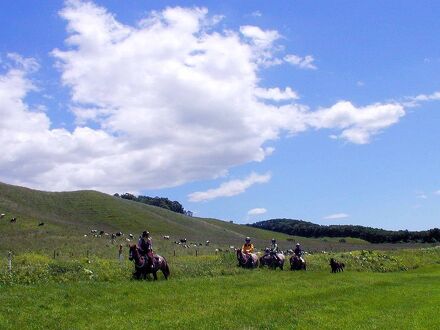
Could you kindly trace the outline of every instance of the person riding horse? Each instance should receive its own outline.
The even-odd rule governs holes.
[[[143,231],[142,235],[139,240],[138,243],[138,247],[140,254],[146,258],[149,267],[152,268],[154,267],[154,260],[153,253],[152,240],[148,231]]]
[[[244,255],[244,256],[246,260],[245,264],[246,263],[250,260],[250,254],[254,252],[254,247],[251,241],[250,237],[246,237],[245,242],[243,245],[241,250]]]
[[[301,261],[302,262],[304,263],[304,260],[302,254],[303,256],[303,251],[302,251],[300,243],[296,243],[296,247],[294,251],[294,253]]]
[[[279,262],[279,257],[276,255],[279,253],[279,249],[275,238],[272,238],[271,242],[271,246],[269,252],[272,258],[273,258],[277,261],[275,262]]]

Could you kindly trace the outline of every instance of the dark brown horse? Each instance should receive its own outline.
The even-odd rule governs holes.
[[[290,259],[290,262],[291,270],[305,270],[307,269],[307,265],[305,260],[294,254]]]
[[[166,259],[156,254],[153,257],[154,261],[153,266],[149,265],[146,257],[140,255],[139,251],[136,245],[131,245],[129,251],[129,260],[134,261],[135,266],[135,270],[132,276],[136,279],[146,279],[148,274],[153,274],[154,280],[157,280],[157,271],[161,270],[166,280],[170,275],[170,270]]]
[[[260,267],[267,266],[270,268],[275,269],[279,267],[282,271],[283,269],[285,260],[285,256],[283,254],[279,253],[278,252],[275,256],[275,253],[266,253],[266,254],[261,257],[260,257],[259,261],[260,263]]]
[[[345,265],[345,264],[341,262],[338,262],[333,258],[330,259],[331,272],[333,273],[340,272],[344,271]]]
[[[237,249],[236,251],[237,255],[238,265],[244,268],[254,268],[258,267],[259,263],[259,260],[257,255],[253,253],[249,254],[245,254],[240,250],[242,249]]]

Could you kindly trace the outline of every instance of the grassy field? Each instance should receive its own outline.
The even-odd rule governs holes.
[[[360,240],[345,238],[345,242],[340,242],[340,238],[309,239],[290,236],[218,220],[184,216],[162,209],[91,191],[60,193],[42,192],[0,183],[0,213],[6,213],[6,217],[0,220],[0,329],[122,329],[143,327],[149,329],[173,329],[186,327],[192,329],[394,329],[432,329],[440,327],[438,308],[440,301],[440,248],[412,244],[376,245]],[[230,245],[240,246],[245,236],[251,236],[258,250],[267,246],[272,237],[276,237],[283,249],[290,248],[299,240],[307,252],[308,269],[306,273],[265,269],[247,270],[238,267]],[[171,270],[171,279],[165,282],[159,273],[160,281],[131,281],[133,266],[127,258],[127,236],[111,241],[108,236],[94,237],[89,233],[91,229],[103,230],[109,233],[120,231],[137,235],[146,228],[152,232],[156,251],[168,259]],[[330,256],[346,263],[346,273],[330,274],[328,263]],[[172,242],[185,236],[191,244],[211,240],[211,246],[197,245],[186,249]],[[8,269],[6,255],[12,249],[12,271]],[[123,260],[117,259],[119,243],[123,245]],[[161,239],[161,235],[171,235],[170,241]],[[10,217],[17,217],[17,223],[9,223]]]
[[[187,328],[193,329],[440,329],[440,317],[438,313],[440,302],[440,266],[430,266],[406,272],[379,273],[363,272],[348,272],[333,274],[322,271],[299,273],[263,270],[257,271],[244,271],[234,276],[223,276],[173,279],[168,281],[148,282],[87,282],[25,286],[17,285],[2,288],[0,298],[0,324],[2,329],[128,329],[132,328],[165,329]]]

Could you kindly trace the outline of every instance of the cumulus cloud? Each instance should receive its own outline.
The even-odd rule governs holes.
[[[347,101],[340,101],[331,107],[319,110],[309,114],[307,120],[311,126],[318,129],[327,128],[337,128],[342,130],[342,134],[332,136],[334,137],[344,139],[357,144],[364,144],[369,143],[372,136],[377,134],[382,130],[398,122],[401,117],[405,115],[405,111],[403,106],[397,103],[381,104],[375,104],[364,107],[356,107],[351,103]]]
[[[316,70],[317,68],[314,64],[314,58],[312,55],[308,55],[304,57],[292,54],[291,54],[284,56],[284,61],[290,64],[299,68],[304,69]]]
[[[335,214],[328,215],[324,217],[323,218],[323,219],[330,220],[339,219],[348,218],[349,216],[348,214],[344,213],[337,213]]]
[[[243,193],[254,184],[258,184],[265,183],[269,182],[271,178],[271,174],[267,173],[262,175],[255,173],[251,173],[249,176],[242,180],[233,180],[226,182],[222,183],[218,188],[210,189],[206,191],[200,192],[195,192],[188,195],[189,201],[193,202],[197,202],[210,200],[215,199],[221,197],[229,197],[237,195]]]
[[[276,101],[281,101],[294,100],[299,98],[298,94],[289,87],[286,87],[284,91],[277,87],[275,88],[271,88],[267,89],[263,88],[256,88],[255,90],[255,94],[258,98]]]
[[[259,215],[267,213],[267,209],[263,208],[254,208],[250,210],[246,213],[249,215]]]
[[[375,104],[359,108],[344,100],[331,107],[312,111],[306,106],[293,103],[275,105],[273,101],[293,101],[299,97],[291,87],[264,88],[259,85],[261,68],[280,62],[273,55],[281,49],[276,44],[281,35],[275,30],[264,30],[255,26],[243,26],[237,31],[221,31],[214,25],[221,20],[220,16],[209,17],[207,9],[176,7],[150,13],[135,25],[122,24],[104,8],[89,2],[70,0],[59,13],[67,23],[67,35],[64,47],[52,50],[64,85],[70,90],[71,103],[66,105],[75,116],[76,127],[72,131],[53,127],[48,112],[43,112],[41,107],[33,107],[25,102],[27,95],[38,92],[31,75],[38,69],[37,60],[10,53],[4,72],[0,72],[0,141],[3,156],[0,160],[0,180],[48,190],[94,189],[108,192],[140,190],[176,186],[187,182],[218,177],[232,167],[265,159],[274,149],[267,144],[285,134],[293,135],[311,129],[330,129],[335,137],[355,143],[368,143],[373,136],[397,122],[405,112],[399,104]],[[239,180],[237,184],[226,184],[210,194],[228,194],[248,187]],[[310,64],[314,61],[305,59]]]

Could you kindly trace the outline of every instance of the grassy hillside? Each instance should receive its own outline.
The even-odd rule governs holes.
[[[146,228],[152,233],[156,248],[168,250],[177,248],[172,242],[181,238],[187,238],[189,242],[199,243],[208,240],[212,242],[210,248],[200,247],[200,253],[212,252],[217,247],[240,246],[245,236],[251,236],[257,248],[262,248],[269,244],[269,240],[273,237],[277,238],[282,248],[290,248],[299,239],[308,250],[323,250],[327,249],[346,250],[365,247],[365,242],[348,240],[344,245],[333,239],[307,239],[212,219],[190,217],[163,209],[93,191],[59,192],[46,192],[0,183],[0,213],[7,214],[0,222],[0,250],[2,254],[7,250],[12,250],[16,253],[35,251],[48,253],[56,250],[66,254],[84,254],[86,250],[102,256],[115,256],[115,245],[126,242],[126,236],[112,243],[109,237],[94,238],[90,233],[91,229],[103,230],[109,233],[121,231],[126,234],[132,233],[136,237]],[[170,241],[161,240],[162,235],[171,235]],[[17,217],[17,223],[9,223],[12,217]],[[43,222],[44,226],[37,226]]]

